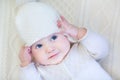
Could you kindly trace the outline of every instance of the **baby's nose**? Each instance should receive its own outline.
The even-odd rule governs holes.
[[[54,51],[56,49],[51,45],[47,45],[46,49],[47,53],[50,53]]]

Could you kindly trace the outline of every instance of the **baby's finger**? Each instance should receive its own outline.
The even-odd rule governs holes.
[[[63,17],[65,16],[60,16],[60,17],[62,21],[66,21],[67,20]]]
[[[59,20],[57,20],[57,24],[58,28],[61,28],[61,21]]]

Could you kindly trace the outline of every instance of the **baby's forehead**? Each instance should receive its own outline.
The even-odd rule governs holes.
[[[49,35],[42,38],[42,39],[47,38],[48,38],[54,35],[59,35],[57,36],[62,35],[64,34],[61,32],[54,32],[56,33],[49,34]]]
[[[58,32],[54,32],[56,33],[53,33],[45,37],[46,38],[50,37],[54,35],[62,35],[62,33]]]

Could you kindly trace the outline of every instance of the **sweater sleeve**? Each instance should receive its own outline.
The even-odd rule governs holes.
[[[109,50],[109,46],[107,40],[102,36],[98,34],[87,29],[87,32],[85,36],[80,40],[79,41],[83,46],[87,48],[87,50],[91,53],[89,55],[93,57],[94,59],[99,60],[100,60],[108,55]]]
[[[20,80],[42,80],[41,76],[40,75],[34,65],[34,63],[29,64],[28,66],[21,68],[20,73]]]

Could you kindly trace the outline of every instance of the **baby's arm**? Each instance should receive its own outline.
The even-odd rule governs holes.
[[[108,55],[109,50],[109,46],[107,40],[102,36],[94,32],[87,30],[87,32],[85,36],[80,42],[82,45],[83,43],[83,47],[84,45],[90,53],[90,54],[94,59],[99,60],[100,60]]]
[[[63,28],[61,30],[69,35],[73,38],[80,42],[81,45],[82,43],[84,47],[85,46],[90,53],[90,54],[94,59],[99,60],[105,57],[108,53],[109,47],[107,42],[103,37],[96,33],[89,30],[85,28],[79,28],[73,25],[68,22],[67,21],[64,17],[61,16],[61,20],[58,21],[58,24],[59,28]]]
[[[42,80],[41,76],[40,75],[34,65],[34,63],[30,63],[30,64],[26,66],[21,68],[20,71],[20,80]]]
[[[34,63],[32,63],[32,57],[31,52],[29,47],[22,47],[20,51],[19,56],[21,63],[20,76],[20,80],[42,80],[40,75],[35,67]]]

